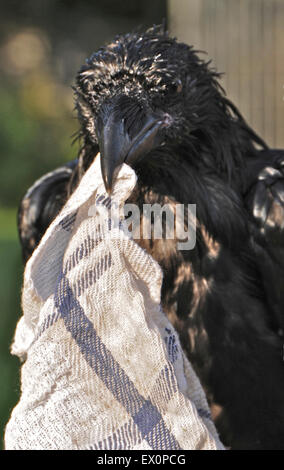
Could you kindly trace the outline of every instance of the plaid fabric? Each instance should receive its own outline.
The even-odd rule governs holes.
[[[12,352],[25,360],[21,372],[21,397],[6,427],[5,440],[6,449],[223,449],[211,419],[204,393],[192,368],[183,354],[177,334],[160,308],[161,270],[154,260],[121,230],[121,224],[115,227],[108,211],[114,202],[118,207],[128,196],[136,183],[136,177],[132,169],[125,165],[121,168],[111,200],[105,193],[100,170],[100,157],[98,156],[83,178],[79,186],[55,221],[50,226],[26,267],[22,300],[23,314],[17,327]],[[100,217],[104,208],[105,218]]]

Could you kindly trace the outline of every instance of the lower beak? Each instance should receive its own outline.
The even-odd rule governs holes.
[[[122,118],[118,118],[116,114],[112,112],[108,117],[101,131],[98,136],[101,158],[101,167],[102,175],[107,192],[110,194],[116,176],[120,167],[124,162],[132,166],[145,155],[161,142],[161,138],[158,132],[163,125],[163,118],[148,114],[142,128],[135,136],[131,138],[125,128],[124,121]]]

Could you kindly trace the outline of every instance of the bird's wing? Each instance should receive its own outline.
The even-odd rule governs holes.
[[[18,228],[19,236],[22,248],[23,260],[26,262],[40,241],[47,228],[63,206],[68,196],[68,187],[74,171],[77,165],[77,159],[46,174],[35,182],[25,195],[21,201],[18,212]]]
[[[259,170],[255,179],[251,186],[246,199],[247,206],[253,221],[253,233],[254,245],[256,253],[256,261],[259,267],[262,277],[264,288],[268,302],[275,315],[275,327],[284,331],[284,151],[271,151],[269,164],[264,158],[265,165]]]

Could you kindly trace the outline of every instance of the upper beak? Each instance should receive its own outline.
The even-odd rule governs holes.
[[[107,192],[110,194],[119,167],[125,162],[131,165],[138,161],[141,157],[148,153],[152,149],[161,141],[158,131],[163,126],[164,122],[163,118],[150,113],[146,114],[142,127],[135,135],[130,137],[128,132],[125,127],[125,119],[118,112],[111,109],[104,120],[104,124],[101,129],[97,131],[101,157],[101,167],[102,175]]]

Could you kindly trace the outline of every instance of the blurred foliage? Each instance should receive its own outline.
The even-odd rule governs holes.
[[[10,355],[9,351],[15,328],[15,321],[20,315],[20,298],[22,274],[22,270],[20,248],[17,238],[17,234],[15,222],[16,218],[16,209],[0,209],[1,232],[0,237],[0,304],[1,308],[0,321],[0,365],[1,377],[0,400],[0,430],[2,431],[8,419],[12,409],[17,402],[19,390],[19,363],[18,359]]]
[[[141,25],[150,26],[153,22],[160,23],[165,15],[166,1],[145,1],[83,0],[28,0],[24,2],[9,0],[1,2],[0,55],[0,67],[2,78],[0,85],[0,170],[1,174],[0,197],[0,206],[16,206],[26,190],[38,177],[65,161],[75,158],[78,150],[78,146],[71,146],[72,135],[79,129],[73,109],[73,99],[71,86],[74,82],[75,75],[87,56],[116,34],[134,29]]]
[[[166,17],[166,0],[76,0],[1,0],[0,33],[0,172],[1,179],[0,190],[0,303],[1,307],[0,326],[0,366],[1,376],[0,399],[0,433],[3,437],[3,430],[12,408],[17,401],[19,392],[19,361],[10,355],[9,350],[16,324],[20,314],[20,295],[22,279],[22,268],[20,248],[17,236],[16,218],[19,201],[29,187],[39,177],[63,163],[76,157],[79,144],[72,145],[72,138],[78,129],[75,113],[71,86],[74,82],[75,75],[87,57],[103,44],[118,34],[159,23]]]
[[[67,93],[65,89],[60,94],[60,87],[53,82],[48,80],[48,76],[28,76],[19,87],[7,85],[5,90],[0,89],[0,100],[1,104],[0,119],[0,143],[1,167],[0,206],[14,206],[18,204],[25,191],[34,181],[39,176],[60,164],[62,162],[76,157],[76,149],[71,147],[71,135],[75,132],[77,124],[72,118],[65,103]]]

